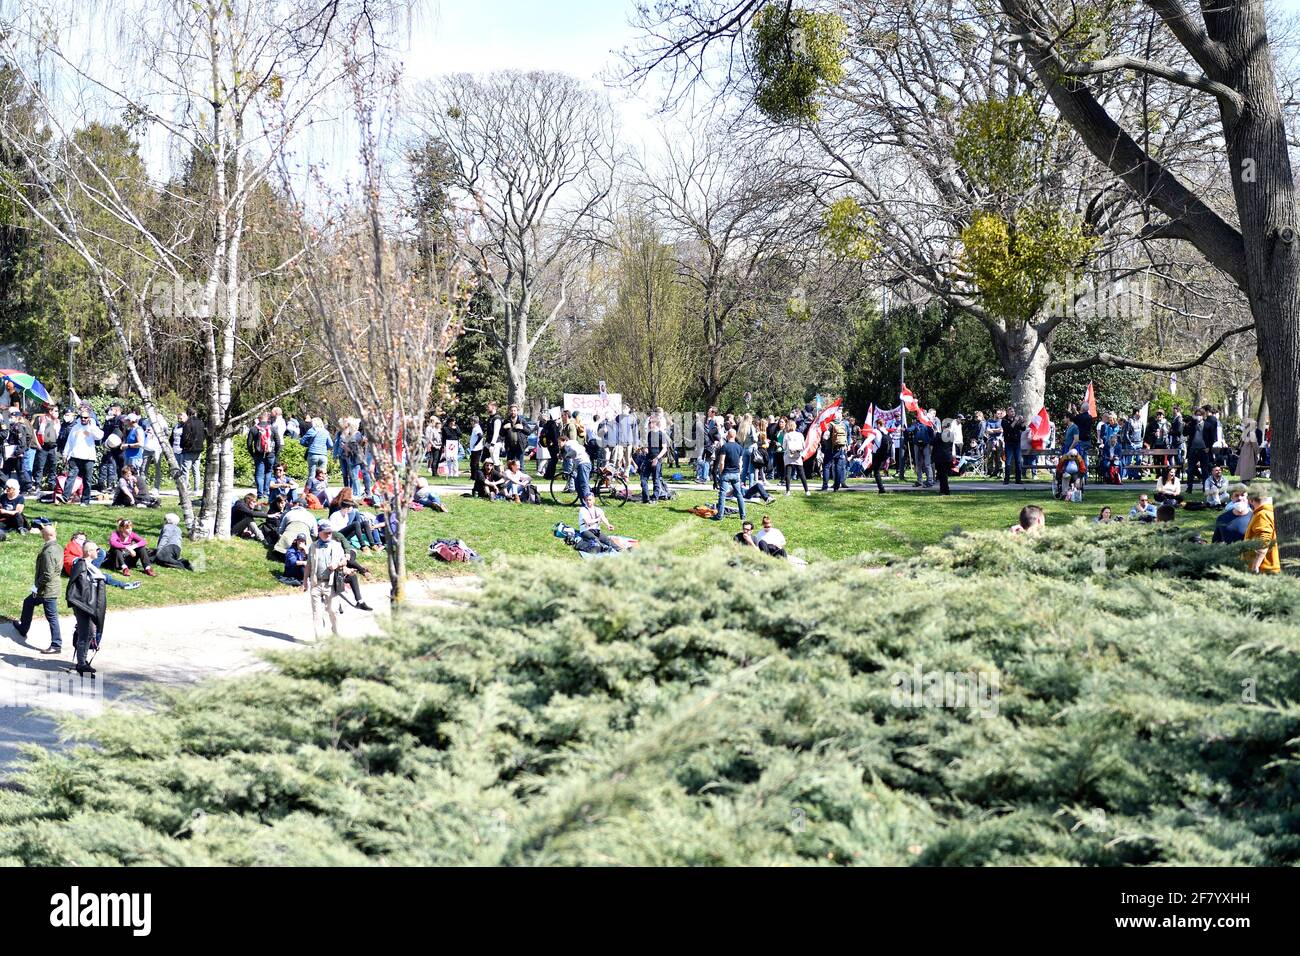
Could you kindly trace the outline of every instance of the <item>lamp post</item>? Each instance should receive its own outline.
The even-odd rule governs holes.
[[[70,407],[74,396],[74,349],[81,341],[79,337],[75,335],[68,335],[68,399]]]
[[[900,480],[905,480],[906,468],[903,457],[911,458],[910,445],[907,439],[906,426],[906,406],[902,399],[902,392],[905,385],[905,367],[906,357],[910,354],[910,350],[904,345],[899,351],[900,363],[900,400],[899,469],[898,476]]]

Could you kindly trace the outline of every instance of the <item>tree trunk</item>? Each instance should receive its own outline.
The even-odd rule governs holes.
[[[1022,415],[1029,419],[1044,407],[1047,373],[1050,356],[1048,338],[1044,338],[1033,324],[1026,323],[994,334],[994,349],[1004,372],[1011,381],[1011,404]]]
[[[204,459],[202,493],[202,503],[198,522],[192,534],[194,539],[210,539],[214,537],[216,530],[217,500],[219,487],[221,444],[214,436],[209,439],[204,451]]]
[[[1244,96],[1247,106],[1237,112],[1221,111],[1246,261],[1247,292],[1257,329],[1257,349],[1272,426],[1272,480],[1295,488],[1300,482],[1300,219],[1285,126],[1279,102],[1262,0],[1247,0],[1204,13],[1209,37],[1223,45],[1227,67],[1224,80]],[[1278,511],[1279,538],[1286,555],[1295,558],[1300,548],[1300,509],[1293,507]]]
[[[507,386],[508,390],[507,403],[517,405],[522,409],[526,408],[526,397],[527,369],[529,353],[526,343],[520,343],[515,347],[507,346],[505,350],[505,362],[507,374]]]
[[[234,490],[234,455],[232,438],[226,437],[221,444],[220,473],[220,481],[216,497],[215,536],[220,539],[228,539],[231,534],[231,509]]]

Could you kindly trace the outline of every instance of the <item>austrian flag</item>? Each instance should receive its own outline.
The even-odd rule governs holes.
[[[842,403],[842,398],[838,398],[825,407],[810,426],[806,437],[802,460],[806,461],[815,455],[819,447],[821,432],[826,424],[837,417]]]

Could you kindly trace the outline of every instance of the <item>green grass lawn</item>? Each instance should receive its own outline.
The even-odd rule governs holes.
[[[1134,489],[1089,490],[1086,504],[1074,505],[1054,500],[1046,483],[1002,491],[957,492],[946,498],[930,493],[852,493],[779,496],[769,505],[750,501],[746,513],[756,522],[767,513],[788,538],[790,552],[812,562],[883,551],[907,557],[951,534],[968,530],[1007,528],[1015,522],[1022,504],[1042,504],[1050,526],[1073,520],[1090,520],[1104,504],[1125,515],[1137,497]],[[489,561],[508,561],[511,556],[548,554],[581,562],[579,555],[552,534],[556,522],[577,523],[576,509],[554,505],[528,506],[451,496],[446,499],[451,513],[413,512],[409,530],[409,567],[415,575],[445,575],[477,570],[475,565],[447,565],[427,558],[427,545],[436,538],[461,538]],[[154,579],[135,573],[143,587],[133,591],[110,590],[113,607],[124,608],[205,602],[285,590],[275,579],[281,564],[267,560],[264,549],[250,540],[186,543],[186,554],[200,569],[193,573],[162,568]],[[734,516],[719,524],[690,514],[691,506],[716,501],[711,493],[686,491],[675,501],[646,506],[634,501],[607,510],[616,532],[646,541],[665,539],[682,554],[702,554],[715,545],[728,543],[740,524]],[[51,517],[57,523],[61,545],[78,529],[102,545],[118,517],[130,514],[151,545],[156,541],[164,510],[35,505],[29,513]],[[39,537],[35,534],[0,542],[0,613],[16,613],[31,584]],[[1210,529],[1215,512],[1180,512],[1179,523]],[[381,552],[360,556],[379,580],[386,574]]]

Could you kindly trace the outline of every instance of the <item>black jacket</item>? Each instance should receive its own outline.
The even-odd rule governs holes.
[[[97,577],[91,574],[87,563],[83,557],[74,562],[65,595],[66,601],[71,608],[87,614],[94,620],[98,631],[102,632],[106,615],[106,582],[102,576]]]
[[[182,453],[193,454],[201,453],[206,440],[206,429],[202,420],[197,416],[190,415],[182,427],[181,449]]]

